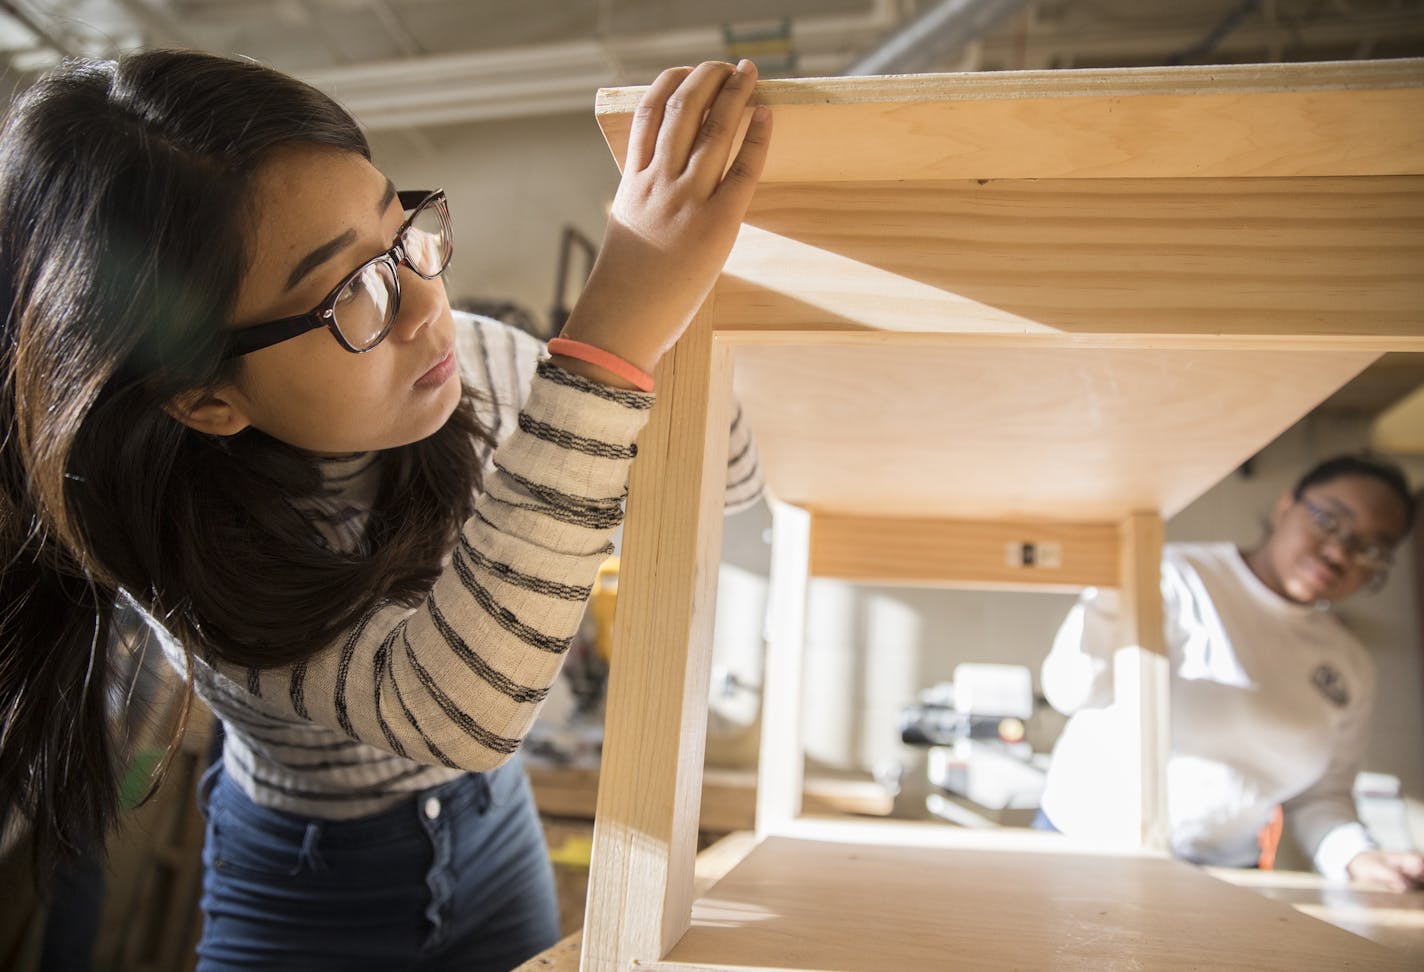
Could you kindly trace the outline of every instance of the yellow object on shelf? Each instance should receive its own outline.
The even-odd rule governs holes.
[[[592,836],[574,836],[570,835],[557,848],[550,846],[550,860],[556,865],[575,867],[588,868],[590,864],[592,845]]]
[[[611,658],[611,634],[616,605],[619,565],[619,557],[611,556],[601,565],[597,573],[589,603],[588,611],[594,622],[595,628],[594,645],[596,653],[607,663]]]

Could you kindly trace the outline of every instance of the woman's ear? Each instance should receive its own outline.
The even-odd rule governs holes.
[[[251,424],[240,404],[232,386],[227,385],[214,389],[197,389],[176,395],[165,404],[164,409],[172,417],[181,423],[197,431],[212,435],[229,436],[241,431]]]

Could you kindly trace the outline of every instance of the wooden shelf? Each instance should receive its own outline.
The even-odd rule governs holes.
[[[705,972],[709,970],[884,972],[888,969],[1066,970],[1206,968],[1247,972],[1329,970],[1405,970],[1409,964],[1397,953],[1168,858],[1062,852],[1050,835],[1042,850],[906,847],[828,843],[790,838],[768,838],[693,905],[691,927],[662,961],[639,963],[642,972]]]
[[[1399,968],[1390,953],[1165,859],[950,849],[894,850],[770,839],[695,907],[692,892],[728,424],[735,383],[776,501],[757,824],[761,834],[789,834],[802,809],[798,700],[806,583],[810,573],[907,583],[1120,587],[1124,609],[1114,694],[1136,724],[1140,846],[1165,848],[1168,674],[1158,582],[1163,517],[1178,511],[1382,354],[1424,347],[1424,60],[773,81],[757,89],[775,117],[767,169],[723,275],[684,337],[658,368],[659,397],[632,472],[582,968],[589,972],[798,969],[1205,967],[1238,968]],[[638,89],[601,91],[596,113],[615,158],[623,159]],[[1018,541],[1057,544],[1059,565],[1006,573],[1004,549]]]
[[[751,830],[755,824],[757,774],[751,770],[708,769],[704,772],[699,827],[703,832],[718,833]],[[560,768],[529,763],[527,768],[538,809],[542,814],[593,820],[599,781],[599,770]],[[811,777],[805,780],[803,800],[809,811],[821,814],[842,814],[884,817],[893,810],[893,795],[883,786],[869,779]]]
[[[985,951],[984,935],[1006,924],[1002,913],[983,926],[971,926],[973,910],[1009,910],[1019,920],[1055,905],[1049,899],[1066,879],[1062,872],[1115,875],[1121,893],[1123,879],[1134,872],[1150,880],[1150,892],[1172,883],[1177,893],[1196,892],[1180,912],[1168,915],[1168,930],[1154,928],[1150,939],[1136,938],[1112,957],[1126,965],[1151,949],[1154,968],[1188,968],[1208,964],[1195,953],[1162,956],[1168,946],[1182,947],[1178,926],[1215,920],[1202,912],[1202,902],[1227,900],[1242,922],[1226,934],[1250,936],[1249,955],[1263,956],[1255,969],[1415,968],[1424,957],[1424,891],[1407,894],[1361,891],[1305,873],[1212,868],[1201,871],[1158,858],[1140,866],[1089,848],[1064,850],[1062,838],[1038,832],[975,832],[936,827],[935,840],[907,834],[926,825],[903,824],[877,828],[875,834],[891,836],[888,853],[883,845],[855,851],[853,844],[835,843],[815,867],[834,867],[838,854],[855,854],[854,868],[867,870],[904,854],[904,848],[938,844],[942,853],[965,855],[971,867],[958,866],[947,875],[932,872],[935,883],[927,900],[938,918],[932,933],[942,938],[968,926],[974,934],[957,936],[928,967],[1001,968],[1074,968],[1072,961],[1031,962],[1026,952],[1046,949],[1056,921],[1063,936],[1055,945],[1063,955],[1073,955],[1073,943],[1084,941],[1083,926],[1061,928],[1070,913],[1102,921],[1078,888],[1061,911],[1027,924],[1035,942],[1018,951],[997,946],[984,966],[974,966],[963,950],[965,938]],[[749,869],[724,885],[718,884],[758,847],[750,832],[730,835],[697,856],[695,875],[696,901],[687,949],[718,948],[716,938],[750,923],[749,896],[764,904],[770,896],[787,893],[785,875],[772,875],[776,886],[768,890]],[[519,968],[516,972],[576,972],[581,954],[581,935],[577,933]],[[1120,938],[1131,934],[1133,921],[1144,927],[1161,920],[1135,898],[1108,899],[1102,909],[1120,916],[1109,930]],[[1201,882],[1214,878],[1290,906],[1301,915],[1282,924],[1276,909]],[[862,953],[900,925],[897,921],[862,935],[850,954]],[[1102,969],[1102,956],[1080,946],[1078,967]],[[1245,956],[1229,941],[1212,949],[1233,951],[1224,969],[1239,967]],[[684,946],[681,942],[666,960],[647,967],[686,970],[686,963],[673,961]],[[1348,934],[1330,934],[1316,919],[1393,950],[1386,953]],[[1325,948],[1297,966],[1302,945],[1325,941]],[[1279,928],[1290,936],[1285,949],[1267,948]],[[853,902],[832,885],[824,893],[842,907]],[[1000,876],[1020,879],[1019,887],[998,888]],[[839,912],[821,902],[812,918]],[[886,960],[893,953],[876,946],[874,960]],[[734,899],[741,914],[721,919]],[[839,953],[832,968],[854,967]],[[1090,891],[1105,898],[1109,889],[1090,884]],[[796,841],[814,854],[819,842]],[[1026,855],[1033,856],[1020,871],[1012,869]],[[1156,897],[1154,906],[1173,907],[1172,903]],[[1045,874],[1035,864],[1042,859],[1050,865]],[[1218,929],[1207,926],[1206,937],[1215,939]],[[1019,924],[1006,937],[1016,943]],[[984,882],[964,892],[976,876]],[[784,955],[774,943],[767,954]],[[891,966],[870,964],[878,972]]]
[[[1421,61],[1394,61],[1011,72],[765,81],[758,85],[758,101],[776,108],[775,135],[762,184],[787,182],[922,181],[970,179],[1281,177],[1311,175],[1384,175],[1411,172],[1424,148],[1424,132],[1407,121],[1418,118]],[[596,103],[597,118],[617,160],[624,159],[632,114],[642,88],[601,90]]]
[[[1424,889],[1405,893],[1356,888],[1329,880],[1316,873],[1269,871],[1234,868],[1207,868],[1207,873],[1218,879],[1291,906],[1298,911],[1364,937],[1398,952],[1412,969],[1424,968]]]
[[[703,893],[720,880],[756,846],[755,836],[749,830],[730,833],[705,849],[697,855],[694,868],[693,887],[696,894]],[[578,972],[582,953],[582,931],[577,931],[567,936],[556,945],[538,954],[516,968],[511,972]]]
[[[736,346],[734,388],[756,433],[768,485],[780,500],[820,513],[989,520],[1013,518],[1115,524],[1134,510],[1156,510],[1165,518],[1177,513],[1376,359],[1378,350],[1213,337],[1159,337],[1147,347],[1142,337],[1048,335],[861,335],[832,333]],[[1424,349],[1424,338],[1388,340]]]

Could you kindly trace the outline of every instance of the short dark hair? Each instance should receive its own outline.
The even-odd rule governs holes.
[[[1374,453],[1363,452],[1334,456],[1319,463],[1304,474],[1294,487],[1293,495],[1298,501],[1310,487],[1326,483],[1347,476],[1355,476],[1371,478],[1384,484],[1396,494],[1405,510],[1405,527],[1406,533],[1413,527],[1417,504],[1411,492],[1404,472],[1396,463]]]

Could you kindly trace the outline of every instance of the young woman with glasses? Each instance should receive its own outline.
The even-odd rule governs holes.
[[[1245,554],[1231,544],[1167,544],[1161,581],[1171,666],[1171,748],[1167,779],[1170,839],[1174,854],[1205,865],[1255,866],[1261,853],[1258,837],[1281,805],[1285,824],[1324,875],[1392,891],[1424,886],[1424,857],[1417,853],[1380,851],[1356,815],[1351,789],[1365,752],[1376,675],[1366,650],[1329,608],[1361,589],[1384,584],[1394,552],[1410,530],[1416,507],[1400,469],[1372,456],[1339,456],[1313,467],[1275,506],[1265,540]],[[1043,689],[1053,707],[1072,715],[1055,749],[1037,825],[1085,838],[1110,839],[1124,831],[1127,796],[1122,793],[1124,763],[1111,755],[1123,730],[1110,706],[1117,617],[1116,591],[1089,590],[1067,617],[1042,668]]]
[[[661,73],[640,106],[602,252],[554,353],[490,320],[453,315],[441,277],[455,246],[444,194],[396,186],[377,168],[354,120],[316,89],[257,65],[184,51],[66,63],[17,98],[0,137],[0,704],[3,714],[2,825],[26,820],[43,865],[99,842],[115,816],[117,763],[106,726],[110,632],[137,616],[227,727],[223,758],[206,777],[202,969],[507,969],[557,938],[552,876],[517,749],[557,673],[621,514],[629,463],[652,402],[650,373],[707,294],[733,241],[767,153],[770,115],[758,108],[735,156],[732,140],[757,80],[754,66],[711,63]],[[752,451],[733,442],[734,460],[750,468]],[[745,495],[756,476],[728,471]]]

